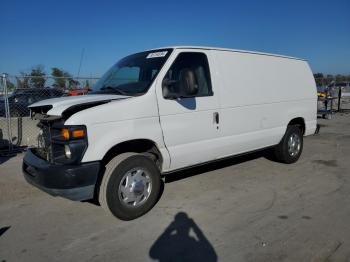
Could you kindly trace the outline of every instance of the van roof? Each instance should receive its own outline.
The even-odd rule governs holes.
[[[169,47],[165,47],[152,49],[149,51],[153,50],[164,49],[168,48],[177,49],[193,49],[210,50],[214,50],[225,51],[243,53],[253,54],[262,55],[271,56],[284,58],[298,60],[306,61],[305,59],[288,56],[281,55],[277,54],[267,53],[255,51],[242,50],[236,49],[221,48],[217,47],[197,46],[167,46]]]

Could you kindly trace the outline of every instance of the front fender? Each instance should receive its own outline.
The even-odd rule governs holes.
[[[170,164],[170,158],[164,144],[162,133],[158,117],[150,117],[146,118],[113,122],[101,123],[96,124],[87,127],[89,145],[83,157],[82,162],[98,161],[103,159],[103,158],[110,149],[116,145],[128,141],[138,139],[145,139],[153,141],[157,146],[163,158],[163,169],[167,170]]]

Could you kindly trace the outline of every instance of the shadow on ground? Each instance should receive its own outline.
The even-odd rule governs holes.
[[[6,162],[12,158],[25,151],[25,149],[21,148],[17,148],[15,146],[11,152],[9,152],[8,148],[0,148],[0,165]]]
[[[17,155],[18,154],[8,154],[7,152],[3,153],[0,151],[0,165],[6,162],[13,157]]]
[[[184,262],[191,261],[214,262],[218,260],[217,255],[213,247],[193,219],[189,218],[187,214],[183,212],[179,212],[175,217],[174,221],[167,227],[163,233],[153,244],[150,249],[149,254],[151,258],[160,262],[180,261]]]
[[[8,226],[0,228],[0,238],[9,228],[10,230],[10,226]]]

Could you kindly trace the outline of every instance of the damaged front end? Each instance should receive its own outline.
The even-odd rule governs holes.
[[[59,196],[78,201],[94,198],[95,186],[98,176],[100,168],[100,162],[96,161],[83,163],[81,161],[88,146],[88,137],[86,125],[65,125],[68,118],[78,112],[104,103],[108,103],[110,100],[99,101],[66,106],[59,115],[51,115],[50,112],[55,109],[55,105],[34,105],[30,107],[31,111],[31,117],[39,121],[38,125],[39,129],[38,142],[37,147],[28,149],[24,158],[22,168],[25,179],[34,186],[54,196]]]
[[[55,164],[79,164],[87,148],[88,144],[87,134],[86,127],[82,125],[68,125],[70,126],[64,125],[64,119],[57,120],[47,121],[42,120],[37,124],[40,129],[38,137],[38,144],[36,148],[32,148],[33,153],[42,159],[50,163]]]
[[[52,105],[34,106],[30,107],[32,119],[39,120],[38,126],[39,130],[37,147],[32,149],[33,153],[42,159],[54,164],[76,164],[80,162],[88,146],[87,135],[87,131],[85,125],[65,125],[65,122],[69,117],[78,112],[95,106],[110,102],[111,101],[96,101],[87,103],[79,104],[68,107],[62,112],[60,116],[50,115],[48,113],[53,107]]]
[[[102,101],[97,101],[89,102],[73,105],[71,105],[60,112],[60,115],[54,115],[48,114],[51,109],[53,109],[53,105],[37,105],[35,104],[29,107],[30,109],[30,115],[32,119],[42,120],[47,121],[52,121],[63,118],[63,119],[67,119],[74,114],[78,112],[86,109],[104,104],[109,102],[112,100],[106,100]]]

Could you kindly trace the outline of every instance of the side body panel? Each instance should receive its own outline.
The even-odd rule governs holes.
[[[316,111],[317,107],[316,86],[310,69],[305,61],[271,56],[235,52],[217,51],[215,56],[218,67],[220,83],[221,129],[220,146],[222,150],[220,157],[229,156],[277,144],[281,139],[290,120],[297,117],[304,118],[306,126],[306,135],[313,133],[316,127]]]

